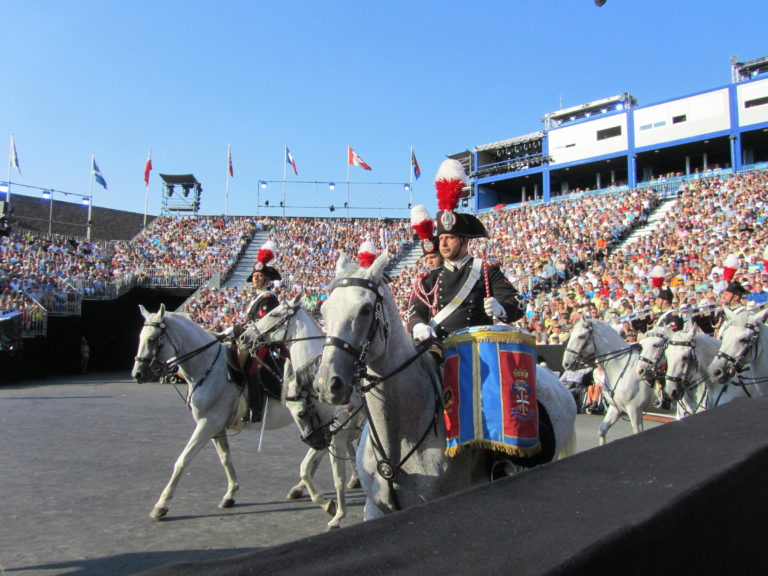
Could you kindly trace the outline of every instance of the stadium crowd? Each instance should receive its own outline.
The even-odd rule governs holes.
[[[650,275],[661,266],[664,270],[664,283],[674,294],[673,308],[718,303],[723,288],[722,269],[726,255],[735,254],[741,262],[736,277],[750,291],[749,300],[765,303],[768,269],[763,266],[763,247],[768,246],[766,229],[768,172],[749,172],[682,179],[676,202],[653,231],[622,247],[621,242],[634,228],[644,225],[660,201],[652,189],[589,194],[481,213],[491,238],[473,243],[473,254],[499,261],[505,273],[528,302],[525,318],[518,322],[535,334],[538,344],[566,342],[572,324],[583,314],[609,321],[628,341],[641,338],[627,317],[651,310],[655,296]],[[63,293],[75,291],[86,299],[109,295],[114,283],[197,287],[217,273],[225,281],[257,230],[267,230],[279,249],[274,263],[284,277],[275,289],[281,298],[304,292],[305,306],[316,311],[333,277],[335,260],[343,252],[354,257],[361,242],[368,239],[397,259],[413,246],[413,231],[408,220],[214,217],[182,218],[161,217],[131,242],[94,242],[18,231],[0,239],[0,312],[49,309]],[[187,312],[205,327],[216,331],[243,320],[250,297],[250,287],[201,289],[184,305]],[[419,265],[407,268],[392,279],[391,287],[404,317],[414,277],[422,271]]]

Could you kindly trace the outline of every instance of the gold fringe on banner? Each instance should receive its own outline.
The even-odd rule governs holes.
[[[540,442],[533,446],[529,447],[521,447],[509,445],[489,440],[473,440],[459,445],[446,448],[445,453],[446,457],[454,457],[466,449],[482,449],[500,452],[513,457],[530,457],[534,456],[540,452],[542,448]]]

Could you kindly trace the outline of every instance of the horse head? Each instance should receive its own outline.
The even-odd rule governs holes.
[[[721,333],[722,342],[720,348],[708,369],[710,377],[716,382],[722,384],[728,381],[757,355],[758,342],[760,338],[761,328],[768,315],[768,308],[752,312],[745,307],[735,311],[724,309],[724,313],[727,321]]]
[[[140,312],[144,318],[144,324],[140,333],[138,349],[131,375],[139,383],[145,382],[156,379],[160,372],[157,363],[166,360],[170,355],[163,343],[167,336],[165,318],[166,310],[163,303],[155,314],[148,312],[143,306],[139,305]]]
[[[386,250],[368,268],[360,267],[343,253],[336,263],[336,277],[330,288],[328,296],[321,309],[327,336],[320,363],[314,382],[314,386],[322,401],[333,404],[347,404],[356,385],[365,376],[367,361],[383,355],[389,331],[389,327],[384,312],[383,298],[388,290],[383,280],[384,269],[389,260]]]
[[[580,318],[573,327],[565,349],[562,361],[563,368],[567,370],[573,370],[580,363],[586,363],[592,358],[596,356],[594,337],[594,326],[591,320],[584,318]]]
[[[669,333],[664,354],[667,363],[665,385],[665,392],[672,400],[678,400],[682,398],[688,388],[700,382],[694,382],[695,374],[700,367],[696,347],[695,338],[698,333],[698,328],[695,322],[689,322],[683,330]]]
[[[641,350],[636,369],[637,375],[641,378],[649,382],[653,382],[664,361],[665,356],[665,352],[671,331],[668,326],[659,326],[654,328],[646,334],[640,342]]]
[[[287,337],[291,321],[301,308],[302,293],[289,300],[281,303],[264,316],[256,321],[248,324],[238,340],[238,345],[249,350],[255,350],[267,343],[284,341]]]

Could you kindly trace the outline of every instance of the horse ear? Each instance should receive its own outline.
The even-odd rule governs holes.
[[[161,303],[160,308],[158,312],[159,316],[162,319],[164,317],[166,310],[164,303]]]
[[[387,251],[383,251],[375,260],[371,267],[370,266],[372,277],[379,278],[381,277],[386,266],[389,262],[389,256]]]
[[[336,275],[337,277],[345,270],[348,265],[349,259],[345,253],[341,253],[337,260],[336,267]]]
[[[294,297],[290,300],[290,306],[295,308],[296,307],[300,305],[302,297],[304,296],[303,291],[301,291]]]
[[[768,318],[768,307],[758,311],[755,315],[758,322],[765,322],[766,318]]]
[[[139,304],[139,306],[140,312],[145,319],[149,316],[149,313],[143,305]]]
[[[723,310],[725,318],[729,321],[731,321],[735,318],[735,314],[728,308],[723,306]]]

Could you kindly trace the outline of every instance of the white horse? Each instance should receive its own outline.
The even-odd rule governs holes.
[[[768,313],[768,307],[754,311],[746,306],[734,312],[726,308],[723,309],[727,321],[720,334],[722,343],[715,357],[708,367],[709,373],[714,381],[722,383],[735,379],[745,388],[745,392],[750,395],[762,396],[768,393],[768,327],[765,323]]]
[[[445,426],[441,378],[435,359],[428,353],[418,352],[404,327],[390,289],[382,277],[389,256],[383,252],[369,268],[362,268],[342,254],[336,264],[336,279],[322,310],[328,336],[314,384],[322,400],[335,404],[346,403],[354,388],[367,378],[369,382],[361,388],[369,418],[357,454],[362,485],[366,495],[365,518],[369,519],[412,506],[490,480],[491,455],[483,450],[464,450],[450,458],[446,456]],[[537,392],[539,403],[545,407],[553,426],[554,442],[540,459],[547,460],[569,453],[575,442],[574,426],[577,408],[571,395],[550,370],[537,366]]]
[[[708,366],[714,358],[721,344],[720,340],[701,332],[694,322],[688,322],[683,330],[670,332],[664,354],[667,366],[666,371],[665,391],[668,396],[678,402],[678,417],[689,415],[727,403],[737,397],[746,396],[744,388],[729,382],[722,384],[711,379],[708,372]]]
[[[300,303],[301,294],[291,301],[282,303],[262,318],[247,327],[241,338],[241,344],[247,347],[255,348],[267,342],[284,344],[290,351],[290,360],[286,365],[283,385],[285,402],[301,432],[303,441],[311,447],[301,465],[301,481],[288,492],[287,499],[302,498],[304,487],[313,501],[334,517],[327,524],[328,529],[338,528],[346,513],[345,485],[346,473],[346,461],[351,461],[352,475],[346,487],[350,489],[359,487],[359,480],[354,460],[355,449],[353,443],[359,436],[364,418],[359,397],[344,407],[334,407],[318,401],[312,384],[323,347],[325,336],[314,318]],[[327,499],[314,485],[313,476],[325,453],[329,453],[336,494],[336,502]]]
[[[140,306],[145,323],[140,334],[138,351],[131,375],[140,383],[153,378],[152,363],[177,363],[188,386],[186,400],[197,425],[186,446],[177,459],[172,475],[150,515],[157,520],[167,515],[169,503],[186,468],[209,439],[213,442],[225,471],[228,482],[227,490],[219,505],[223,508],[234,507],[234,494],[239,488],[239,483],[232,461],[226,430],[243,426],[241,419],[247,407],[241,388],[229,379],[226,363],[226,345],[184,314],[168,312],[162,304],[158,312],[150,313]],[[291,413],[281,401],[268,397],[264,421],[258,424],[245,424],[245,428],[279,429],[289,425],[294,421]],[[336,511],[329,507],[327,511],[332,514]],[[311,463],[307,455],[305,463]]]
[[[643,411],[652,406],[656,398],[653,388],[648,382],[638,376],[639,346],[627,344],[614,328],[602,321],[582,318],[574,325],[567,343],[562,363],[565,370],[573,369],[578,363],[602,365],[605,375],[605,381],[602,392],[608,408],[598,431],[599,444],[604,446],[608,431],[622,414],[628,414],[633,432],[638,433],[643,430]]]

